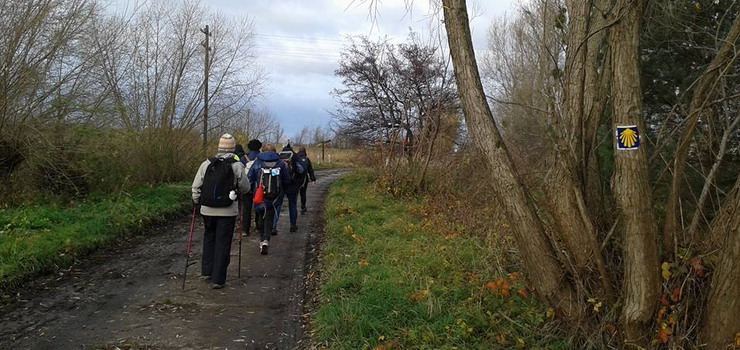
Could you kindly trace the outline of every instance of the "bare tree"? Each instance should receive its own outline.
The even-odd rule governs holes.
[[[300,131],[291,138],[291,142],[294,144],[299,145],[307,144],[306,143],[308,140],[310,132],[310,128],[308,126],[304,126]]]

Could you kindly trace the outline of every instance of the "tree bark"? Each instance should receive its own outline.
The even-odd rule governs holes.
[[[666,216],[663,231],[663,248],[665,253],[673,250],[676,235],[679,231],[678,222],[678,208],[680,199],[685,167],[689,151],[700,115],[702,111],[718,86],[718,79],[737,56],[736,49],[737,42],[740,37],[740,16],[737,16],[724,41],[723,45],[709,64],[704,73],[699,79],[696,85],[689,108],[688,120],[675,154],[673,168],[674,168],[671,189],[666,206]]]
[[[587,295],[603,297],[612,294],[611,279],[607,273],[597,240],[598,234],[583,194],[585,186],[579,167],[587,156],[584,146],[584,126],[585,112],[584,97],[586,93],[586,67],[597,63],[586,61],[587,57],[596,58],[588,55],[588,36],[591,1],[578,1],[572,0],[568,2],[569,19],[565,71],[564,114],[556,126],[559,135],[555,141],[557,148],[557,161],[547,179],[546,191],[550,211],[557,229],[557,235],[562,241],[575,278],[579,284],[592,285],[585,282],[595,277],[600,288],[582,291]]]
[[[646,331],[651,329],[652,321],[660,290],[657,238],[649,180],[647,154],[644,145],[635,150],[615,150],[615,170],[614,187],[617,205],[620,211],[624,234],[624,305],[621,316],[626,342],[645,346],[649,341]],[[644,0],[620,0],[618,6],[620,18],[612,28],[610,35],[610,46],[613,68],[612,90],[615,131],[617,126],[638,125],[638,130],[645,131],[642,119],[642,91],[640,83],[639,36],[642,12],[645,4]]]
[[[491,186],[502,201],[503,207],[512,226],[517,244],[528,275],[539,295],[561,315],[569,319],[579,319],[583,311],[578,302],[573,289],[565,279],[565,273],[558,262],[554,257],[553,250],[547,238],[542,224],[536,214],[533,206],[518,176],[510,155],[495,124],[492,114],[488,106],[480,79],[471,39],[465,0],[443,0],[444,20],[458,88],[463,109],[471,136],[489,164],[491,171]]]
[[[715,220],[712,229],[712,236],[720,238],[721,248],[719,259],[712,281],[710,293],[708,297],[706,318],[703,328],[702,338],[707,344],[707,349],[733,349],[732,345],[740,331],[740,278],[740,228],[740,177],[738,177],[734,188],[726,198],[722,210]]]
[[[606,18],[599,13],[591,11],[592,23],[590,27],[590,35],[587,46],[586,67],[584,101],[584,114],[585,112],[582,164],[580,168],[584,186],[584,195],[587,206],[590,210],[594,223],[600,230],[607,231],[612,224],[614,219],[607,214],[607,206],[601,179],[597,140],[597,131],[603,119],[607,105],[611,74],[611,66],[606,53],[609,48],[606,44],[608,29],[606,29]],[[597,0],[593,5],[598,9],[604,9],[609,7],[605,0]]]

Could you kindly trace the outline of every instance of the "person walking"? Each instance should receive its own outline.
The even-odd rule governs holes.
[[[314,183],[316,180],[314,172],[310,158],[307,155],[306,148],[300,145],[297,155],[297,163],[301,165],[305,170],[303,173],[297,174],[297,181],[299,185],[299,192],[301,204],[301,213],[302,215],[306,213],[307,209],[306,205],[307,199],[306,191],[308,186],[309,181]]]
[[[230,253],[234,230],[238,213],[238,194],[249,192],[249,183],[245,174],[244,166],[236,157],[234,153],[236,144],[234,137],[228,133],[222,135],[219,139],[218,150],[215,156],[206,160],[199,166],[192,184],[192,199],[195,205],[200,205],[200,211],[204,224],[204,232],[201,271],[202,278],[211,281],[213,289],[219,289],[225,286],[227,270],[230,260]]]
[[[305,169],[301,167],[301,165],[297,163],[297,155],[293,150],[289,143],[283,148],[282,153],[290,153],[291,155],[286,161],[288,163],[292,181],[291,181],[290,185],[286,186],[284,190],[286,196],[288,200],[288,204],[290,225],[289,232],[297,232],[297,198],[300,187],[300,183],[297,181],[299,174],[304,173]],[[280,214],[280,208],[278,208],[278,218]]]
[[[281,199],[283,195],[283,190],[286,186],[290,186],[292,181],[287,165],[283,162],[275,151],[275,146],[268,144],[262,148],[262,152],[258,154],[257,159],[249,171],[248,176],[249,181],[256,184],[255,195],[255,209],[258,213],[259,227],[261,228],[260,235],[260,253],[264,255],[268,254],[268,247],[273,228],[277,206],[282,204]]]
[[[253,206],[253,199],[256,183],[250,183],[250,191],[242,196],[242,223],[243,233],[246,237],[250,235]],[[246,177],[251,167],[255,161],[261,147],[262,147],[262,143],[258,139],[253,139],[248,142],[247,146],[249,151],[245,153],[242,158],[245,165]],[[255,214],[255,225],[259,231],[257,216]],[[239,145],[237,143],[237,151]]]

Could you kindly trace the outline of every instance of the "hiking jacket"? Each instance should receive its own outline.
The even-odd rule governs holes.
[[[303,174],[298,174],[299,182],[304,187],[307,178],[311,181],[316,181],[313,167],[310,159],[305,152],[302,151],[297,153],[297,157],[304,159],[307,166]]]
[[[262,164],[265,162],[273,162],[277,161],[280,168],[280,176],[282,181],[281,186],[283,193],[286,188],[292,184],[292,179],[287,166],[280,158],[278,154],[274,152],[262,152],[258,154],[257,159],[249,170],[248,173],[248,179],[252,186],[252,194],[260,180],[262,169]],[[272,200],[265,199],[265,203],[271,204]]]
[[[210,207],[202,205],[200,207],[200,214],[207,216],[238,216],[238,201],[235,200],[229,207]],[[245,174],[244,165],[238,161],[231,164],[234,172],[235,186],[239,193],[245,193],[249,192],[249,183]],[[192,188],[192,198],[194,203],[198,203],[201,195],[201,187],[203,184],[203,179],[207,168],[210,163],[210,159],[206,159],[200,166],[193,181]],[[220,153],[215,156],[217,158],[224,158],[235,157],[234,153]]]

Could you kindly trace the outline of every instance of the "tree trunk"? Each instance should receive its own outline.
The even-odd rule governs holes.
[[[607,214],[607,206],[601,179],[597,140],[597,131],[603,119],[607,105],[611,74],[611,66],[605,53],[608,49],[606,42],[608,30],[604,29],[606,20],[602,15],[592,15],[591,31],[600,30],[589,37],[587,47],[585,85],[584,100],[584,114],[585,112],[582,164],[580,168],[584,186],[584,195],[587,206],[590,210],[594,223],[601,231],[606,231],[612,224],[614,219]],[[595,6],[600,9],[607,8],[606,0],[595,1]]]
[[[707,311],[702,335],[703,341],[707,343],[707,349],[732,349],[740,331],[740,278],[740,177],[738,177],[734,188],[726,199],[722,210],[715,220],[712,229],[712,236],[720,238],[721,248],[719,260],[713,277],[707,304]]]
[[[624,235],[624,305],[621,316],[626,342],[645,345],[650,341],[646,331],[651,329],[652,321],[660,290],[657,233],[654,221],[646,151],[644,145],[634,150],[615,150],[615,170],[614,187],[617,205],[621,213]],[[645,131],[642,119],[642,92],[640,84],[639,37],[641,18],[645,0],[620,0],[618,6],[620,19],[612,28],[610,35],[610,46],[613,68],[612,90],[615,131],[617,126],[637,125],[640,131]]]
[[[665,253],[673,250],[675,237],[678,232],[678,209],[682,185],[684,181],[684,171],[689,151],[700,115],[706,104],[714,93],[718,84],[719,78],[737,57],[736,44],[740,35],[740,16],[736,16],[732,26],[727,35],[722,46],[697,82],[690,104],[688,120],[677,149],[674,160],[674,169],[670,194],[666,206],[666,215],[663,233],[663,248]]]
[[[557,161],[547,179],[546,192],[550,211],[557,229],[557,236],[563,241],[568,260],[577,283],[585,285],[592,285],[584,281],[596,278],[598,287],[593,290],[583,290],[586,295],[603,297],[611,294],[611,280],[606,271],[605,265],[597,239],[597,231],[588,208],[583,197],[584,184],[578,166],[583,164],[586,153],[583,148],[584,126],[584,105],[586,70],[586,65],[595,65],[597,62],[586,62],[588,45],[587,44],[591,1],[567,1],[570,18],[568,29],[568,42],[566,55],[564,115],[556,125],[559,135],[555,141],[557,148]]]
[[[583,311],[578,302],[574,291],[565,278],[565,273],[554,256],[552,247],[547,239],[543,226],[536,214],[533,206],[518,176],[510,155],[496,126],[484,94],[473,49],[465,0],[443,0],[444,18],[459,94],[470,133],[491,168],[491,185],[501,200],[508,219],[512,224],[515,238],[528,275],[539,295],[561,315],[569,319],[579,319]]]

